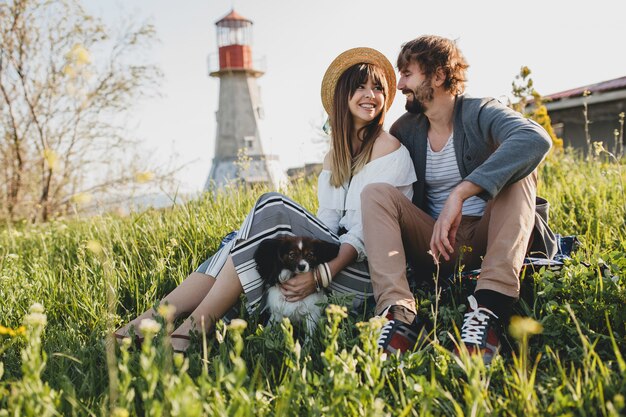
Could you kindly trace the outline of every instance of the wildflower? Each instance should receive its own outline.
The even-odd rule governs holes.
[[[121,342],[123,348],[128,349],[132,345],[133,341],[130,337],[124,337]]]
[[[74,62],[79,65],[83,65],[91,63],[91,57],[88,51],[83,45],[79,44],[75,44],[72,48],[70,52],[65,55],[66,60]]]
[[[387,317],[379,316],[375,316],[371,318],[366,322],[360,322],[356,324],[357,328],[362,332],[368,330],[372,332],[375,332],[381,329],[388,321]]]
[[[176,311],[176,307],[174,305],[168,304],[161,304],[157,309],[158,314],[160,315],[168,321],[172,320]]]
[[[526,66],[522,66],[520,73],[523,79],[524,78],[528,77],[531,73],[531,70]]]
[[[170,243],[171,247],[175,247],[178,246],[178,242],[175,238],[171,238],[170,241]]]
[[[327,307],[326,312],[329,318],[333,316],[338,316],[341,318],[346,318],[347,316],[347,310],[345,306],[340,306],[333,304],[332,304]]]
[[[384,415],[385,404],[386,404],[385,400],[384,400],[380,398],[376,398],[373,403],[372,406],[373,410],[372,411],[372,415]]]
[[[36,326],[37,325],[41,326],[45,326],[47,322],[47,317],[45,314],[41,313],[31,313],[27,315],[26,315],[24,319],[25,324],[32,326]]]
[[[71,198],[71,201],[76,204],[81,205],[87,204],[91,202],[93,198],[92,194],[86,193],[76,193],[78,194],[74,194]]]
[[[58,162],[59,158],[57,153],[54,150],[47,148],[43,150],[43,157],[46,161],[50,169],[54,171],[58,166]]]
[[[603,146],[603,142],[601,141],[595,141],[593,142],[594,152],[596,156],[597,156],[601,154],[605,150]]]
[[[12,259],[14,260],[19,259],[19,255],[12,253],[10,253],[6,255],[7,260],[8,259]]]
[[[143,172],[137,172],[135,175],[135,179],[137,183],[146,183],[154,179],[154,173],[149,171],[145,171]]]
[[[76,76],[76,72],[73,67],[69,64],[68,64],[64,66],[63,70],[62,70],[64,75],[70,78],[74,78]]]
[[[299,361],[301,357],[301,346],[298,340],[297,339],[294,345],[294,352],[296,360],[298,360]]]
[[[247,327],[247,323],[245,320],[236,318],[232,320],[228,326],[228,329],[233,330],[231,331],[242,332]]]
[[[617,410],[621,410],[624,408],[625,404],[625,400],[623,395],[621,394],[616,394],[615,396],[614,394],[613,401],[615,406]]]
[[[42,304],[38,303],[33,303],[35,304],[32,304],[29,310],[30,313],[40,313],[40,314],[44,313],[44,307]]]
[[[111,414],[112,417],[129,417],[129,411],[123,408],[117,407],[115,408],[114,408]]]
[[[145,335],[149,334],[153,335],[157,333],[158,333],[161,328],[161,326],[159,323],[152,319],[143,319],[139,325],[139,329],[141,333]]]
[[[462,245],[460,249],[461,254],[472,253],[473,249],[471,246],[463,245]]]
[[[510,334],[516,339],[520,340],[529,335],[531,336],[542,333],[543,327],[540,323],[533,319],[528,317],[513,316],[510,321],[509,330]]]
[[[99,255],[103,253],[103,249],[101,244],[97,241],[93,240],[91,240],[87,242],[86,247],[87,249],[96,255]]]
[[[185,357],[184,356],[182,353],[175,352],[173,356],[174,363],[175,367],[179,369],[183,366]]]

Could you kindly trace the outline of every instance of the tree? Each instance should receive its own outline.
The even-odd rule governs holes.
[[[510,107],[521,113],[526,117],[534,120],[546,130],[551,138],[554,148],[561,150],[563,149],[563,140],[557,137],[552,127],[551,120],[546,107],[543,103],[543,97],[535,90],[532,78],[530,78],[531,71],[528,67],[524,66],[520,68],[520,72],[512,83],[512,94],[518,101],[510,104]],[[532,104],[531,111],[527,111],[527,105]]]
[[[99,20],[87,14],[77,0],[7,0],[0,3],[0,201],[2,208],[0,219],[11,221],[26,219],[33,221],[46,221],[67,211],[73,198],[127,184],[142,170],[138,164],[136,142],[128,135],[126,127],[129,109],[140,100],[154,95],[161,74],[155,65],[145,62],[145,52],[156,39],[153,25],[128,23],[117,36]]]

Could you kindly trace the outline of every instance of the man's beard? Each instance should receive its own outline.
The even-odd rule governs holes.
[[[425,103],[430,102],[433,98],[434,94],[434,90],[426,81],[415,90],[413,90],[406,88],[402,90],[402,93],[406,95],[407,99],[405,106],[406,111],[413,114],[423,114],[426,110]],[[410,95],[413,95],[411,100]]]

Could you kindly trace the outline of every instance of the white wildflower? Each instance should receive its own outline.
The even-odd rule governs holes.
[[[140,332],[145,335],[150,334],[154,335],[154,334],[158,333],[161,328],[161,326],[159,323],[152,319],[143,319],[140,324],[139,327]]]

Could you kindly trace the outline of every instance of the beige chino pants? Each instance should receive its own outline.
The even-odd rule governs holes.
[[[410,290],[406,275],[407,258],[420,274],[431,276],[437,271],[432,256],[428,253],[435,220],[408,200],[405,195],[389,184],[378,183],[366,186],[361,195],[364,240],[376,304],[376,310],[378,314],[390,305],[401,305],[416,313],[415,298]],[[465,270],[482,268],[476,290],[487,289],[496,291],[516,299],[519,295],[519,275],[533,230],[535,219],[535,203],[537,183],[536,171],[525,178],[502,189],[500,193],[487,203],[483,217],[463,216],[456,238],[455,250],[449,261],[442,260],[439,271],[439,277],[448,277],[459,265],[459,255],[463,246],[471,248],[471,251],[464,251],[460,260]]]

